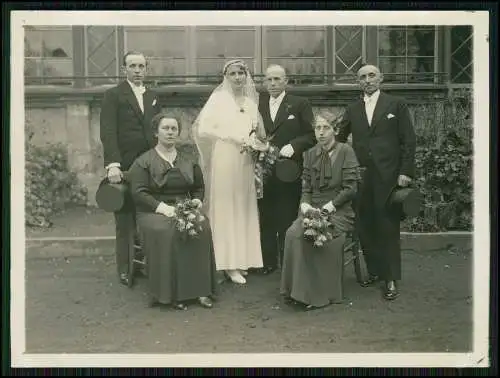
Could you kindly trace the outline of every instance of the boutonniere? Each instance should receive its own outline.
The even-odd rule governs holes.
[[[390,119],[396,117],[391,113],[390,112],[387,116],[387,119]]]
[[[157,100],[155,97],[152,103],[152,106],[155,106],[157,102]]]
[[[287,119],[290,120],[296,119],[294,118],[296,117],[292,114],[290,114]]]

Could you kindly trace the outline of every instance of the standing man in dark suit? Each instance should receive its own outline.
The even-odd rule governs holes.
[[[144,87],[143,81],[145,76],[147,63],[144,55],[139,52],[128,52],[123,58],[123,69],[127,79],[105,92],[101,107],[100,120],[100,136],[103,147],[104,161],[108,180],[112,183],[120,183],[124,177],[123,172],[127,171],[136,158],[155,145],[155,138],[150,126],[151,120],[161,109],[159,102],[154,93]],[[135,209],[131,198],[128,198],[124,209],[114,213],[116,226],[116,260],[120,283],[129,285],[129,269],[128,262],[130,249],[134,248],[136,230],[135,217]]]
[[[406,104],[403,99],[381,92],[379,88],[383,78],[378,68],[372,65],[365,65],[358,70],[358,79],[365,97],[347,107],[338,140],[344,143],[352,132],[353,148],[363,169],[362,182],[357,201],[358,230],[361,244],[365,253],[369,277],[361,286],[369,286],[380,279],[385,281],[384,296],[387,300],[395,299],[399,294],[396,284],[401,278],[400,225],[400,213],[388,205],[388,200],[392,192],[397,186],[404,187],[408,186],[414,177],[415,163],[416,138],[411,118]]]
[[[259,111],[262,117],[267,136],[271,138],[270,143],[279,149],[280,157],[289,158],[296,162],[301,173],[303,164],[302,153],[316,144],[313,126],[313,114],[311,104],[304,98],[289,94],[285,91],[288,81],[284,68],[278,65],[272,65],[266,70],[265,83],[268,93],[260,95],[259,104]],[[270,273],[277,268],[278,254],[282,262],[285,235],[286,231],[297,216],[301,194],[301,179],[300,174],[294,182],[282,182],[274,172],[265,183],[263,197],[259,201],[259,208],[261,239],[264,266],[263,270],[264,274]]]

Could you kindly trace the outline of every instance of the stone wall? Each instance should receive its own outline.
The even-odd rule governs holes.
[[[79,178],[89,191],[89,205],[95,205],[94,195],[100,181],[104,174],[101,142],[99,138],[99,125],[100,103],[105,88],[97,88],[82,90],[63,88],[34,87],[26,89],[26,120],[30,122],[35,132],[33,142],[39,145],[61,142],[67,145],[70,168],[77,173]],[[187,143],[192,141],[190,126],[197,115],[199,110],[210,92],[211,87],[195,88],[186,86],[157,90],[163,103],[168,104],[168,110],[180,116],[183,126],[181,141]],[[446,96],[446,89],[433,87],[423,88],[387,88],[387,92],[393,92],[408,99],[410,110],[414,116],[416,129],[428,128],[429,121],[439,124],[443,121],[435,118],[444,112],[434,111],[430,114],[424,110],[426,105],[437,107]],[[315,111],[326,107],[335,112],[341,112],[345,105],[360,96],[356,89],[319,89],[308,87],[289,91],[309,98]]]

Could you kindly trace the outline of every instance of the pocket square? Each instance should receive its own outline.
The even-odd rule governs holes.
[[[296,117],[292,114],[288,116],[288,120],[296,119],[294,118]]]
[[[390,112],[387,116],[387,119],[390,119],[396,117],[391,113]]]
[[[152,106],[155,106],[157,102],[156,98],[155,98],[152,103]]]

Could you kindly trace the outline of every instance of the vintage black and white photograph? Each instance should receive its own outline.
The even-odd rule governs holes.
[[[11,37],[12,55],[12,253],[12,364],[18,367],[108,366],[373,367],[484,367],[489,365],[489,181],[488,12],[359,11],[289,12],[61,12],[13,12]]]

